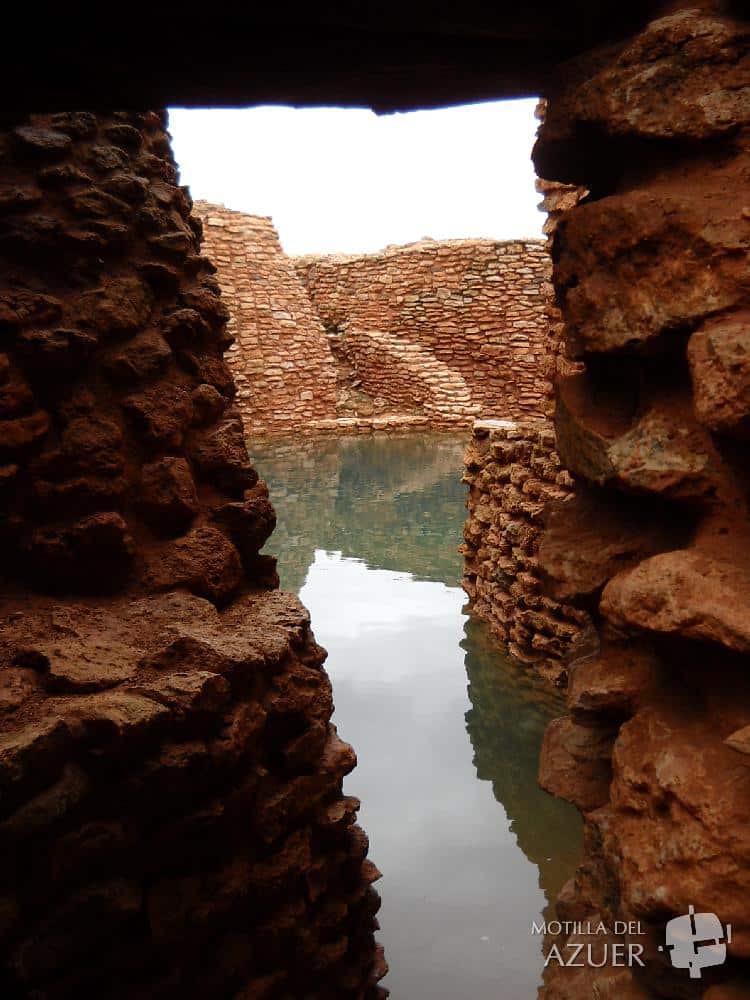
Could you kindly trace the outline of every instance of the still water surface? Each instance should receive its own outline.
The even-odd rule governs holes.
[[[542,792],[535,783],[538,753],[546,721],[563,712],[562,701],[533,677],[508,661],[481,623],[470,621],[462,611],[466,599],[460,587],[461,559],[457,552],[464,518],[464,488],[459,481],[465,437],[416,436],[345,438],[251,446],[254,462],[268,483],[279,523],[267,549],[278,555],[282,587],[298,592],[311,612],[317,640],[329,650],[327,668],[333,680],[338,732],[357,749],[359,765],[346,780],[346,792],[362,798],[361,822],[370,836],[370,855],[385,875],[378,885],[383,900],[380,935],[391,970],[385,981],[395,1000],[517,1000],[535,997],[542,971],[541,940],[530,931],[574,869],[580,852],[581,826],[576,811]]]

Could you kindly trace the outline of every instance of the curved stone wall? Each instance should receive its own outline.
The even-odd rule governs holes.
[[[194,211],[203,220],[205,250],[215,264],[223,298],[229,309],[228,329],[235,339],[226,356],[237,386],[237,400],[248,434],[269,433],[279,434],[337,419],[337,372],[325,332],[290,259],[284,254],[271,218],[257,217],[198,201]]]
[[[546,309],[550,299],[550,262],[542,241],[426,240],[419,243],[389,248],[375,255],[307,257],[297,259],[296,266],[324,325],[346,355],[349,341],[366,334],[402,342],[405,349],[425,350],[462,379],[470,392],[470,407],[459,398],[446,410],[456,422],[471,423],[472,416],[514,418],[544,414],[549,385],[551,347]],[[374,395],[381,394],[398,406],[401,401],[375,356],[353,358],[354,368],[364,387]]]
[[[230,342],[213,264],[199,252],[201,227],[185,190],[178,186],[163,114],[62,114],[2,119],[0,208],[0,542],[2,549],[0,660],[0,991],[4,996],[67,997],[303,996],[373,997],[384,968],[374,941],[377,869],[366,859],[367,838],[355,822],[358,802],[342,794],[342,778],[356,764],[353,750],[334,733],[330,685],[304,608],[276,590],[273,560],[258,554],[274,525],[274,512],[247,455],[232,377],[221,355]]]

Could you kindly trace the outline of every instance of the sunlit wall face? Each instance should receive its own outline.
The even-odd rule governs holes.
[[[389,244],[422,239],[540,237],[544,217],[539,211],[530,154],[538,122],[534,119],[535,98],[384,116],[363,110],[263,107],[241,110],[170,110],[170,129],[183,183],[189,185],[193,196],[251,214],[272,216],[285,250],[290,254],[374,252]]]

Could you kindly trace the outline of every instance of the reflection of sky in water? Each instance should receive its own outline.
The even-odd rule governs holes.
[[[369,569],[362,563],[317,551],[300,596],[311,612],[317,639],[330,651],[327,666],[334,685],[337,724],[342,737],[356,743],[359,765],[347,781],[347,792],[362,798],[361,822],[371,838],[371,855],[385,875],[379,886],[383,899],[380,933],[392,971],[386,981],[395,996],[410,1000],[422,998],[496,998],[500,981],[506,997],[534,996],[540,943],[528,931],[545,904],[536,869],[519,850],[488,784],[476,781],[463,717],[469,705],[459,643],[463,636],[463,592],[439,583],[413,581],[408,574]]]
[[[255,459],[270,487],[281,524],[267,548],[279,555],[283,581],[286,568],[311,612],[316,639],[329,651],[327,666],[333,682],[338,731],[357,749],[359,765],[346,780],[346,791],[362,798],[361,823],[370,836],[372,858],[385,874],[377,886],[383,898],[380,934],[391,969],[385,981],[395,1000],[518,1000],[535,997],[541,971],[540,939],[530,934],[531,921],[540,919],[548,899],[574,870],[581,824],[570,808],[542,793],[536,785],[536,760],[545,722],[561,711],[560,702],[508,661],[480,625],[466,621],[463,592],[455,585],[461,572],[457,547],[464,515],[459,477],[463,441],[421,437],[383,441],[360,439],[312,444],[306,465],[298,453],[284,456],[275,448]]]
[[[415,581],[410,574],[370,570],[362,560],[342,557],[341,553],[327,553],[317,549],[305,583],[300,593],[302,601],[308,592],[316,603],[315,630],[331,636],[349,638],[355,637],[370,629],[397,631],[407,638],[412,634],[412,627],[420,620],[459,614],[466,599],[462,591],[438,583]],[[418,655],[415,661],[384,663],[383,680],[398,679],[422,666],[429,672],[431,665]]]

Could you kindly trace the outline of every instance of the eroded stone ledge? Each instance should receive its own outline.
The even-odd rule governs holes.
[[[221,613],[208,601],[179,592],[147,598],[59,604],[51,600],[6,599],[1,642],[0,840],[4,860],[1,882],[3,952],[22,989],[57,997],[96,987],[105,972],[119,983],[116,996],[129,996],[163,978],[160,995],[169,995],[169,984],[256,995],[270,982],[297,995],[337,983],[338,995],[345,996],[378,903],[369,886],[379,873],[364,857],[367,840],[355,823],[357,799],[341,797],[341,780],[357,763],[353,750],[339,739],[330,721],[332,698],[321,649],[314,643],[307,612],[294,597],[271,591],[249,595]],[[96,963],[85,960],[93,948],[103,950]]]

